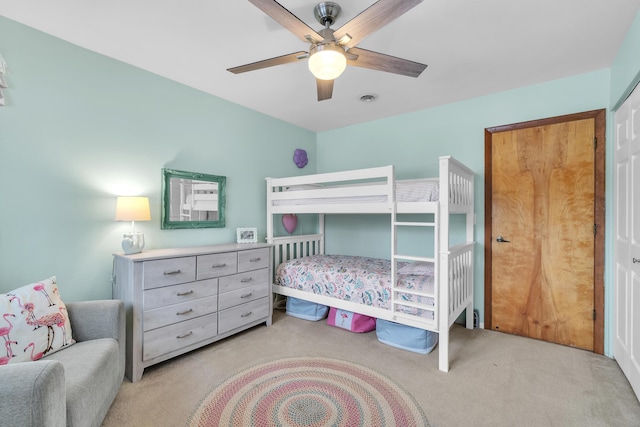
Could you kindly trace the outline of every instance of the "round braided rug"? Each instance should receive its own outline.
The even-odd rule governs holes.
[[[319,357],[296,357],[268,362],[247,369],[226,380],[208,394],[188,421],[188,426],[280,426],[284,427],[357,426],[429,426],[428,421],[422,409],[411,395],[389,378],[368,368],[351,362]]]

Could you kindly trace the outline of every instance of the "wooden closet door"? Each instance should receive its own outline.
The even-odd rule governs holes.
[[[593,350],[594,334],[594,134],[594,118],[584,119],[494,133],[492,142],[491,271],[492,329],[585,349]]]

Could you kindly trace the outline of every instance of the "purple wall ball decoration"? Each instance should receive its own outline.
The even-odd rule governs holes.
[[[293,159],[298,168],[302,168],[307,165],[308,161],[308,157],[306,151],[302,149],[296,149],[294,153]]]
[[[284,214],[282,217],[282,223],[284,228],[287,232],[288,234],[292,234],[294,230],[295,230],[297,226],[298,220],[297,216],[294,214]]]

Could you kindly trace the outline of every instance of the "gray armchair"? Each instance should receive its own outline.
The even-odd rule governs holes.
[[[52,354],[38,361],[12,364],[0,366],[0,425],[33,426],[100,426],[123,381],[125,364],[125,314],[123,302],[116,300],[66,303],[76,344]]]

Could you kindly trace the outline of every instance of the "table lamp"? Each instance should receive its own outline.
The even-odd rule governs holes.
[[[115,221],[131,221],[132,227],[131,232],[123,234],[122,248],[126,254],[133,254],[141,252],[145,244],[143,232],[135,231],[134,225],[135,221],[148,221],[151,219],[150,214],[149,201],[147,197],[117,197]]]

